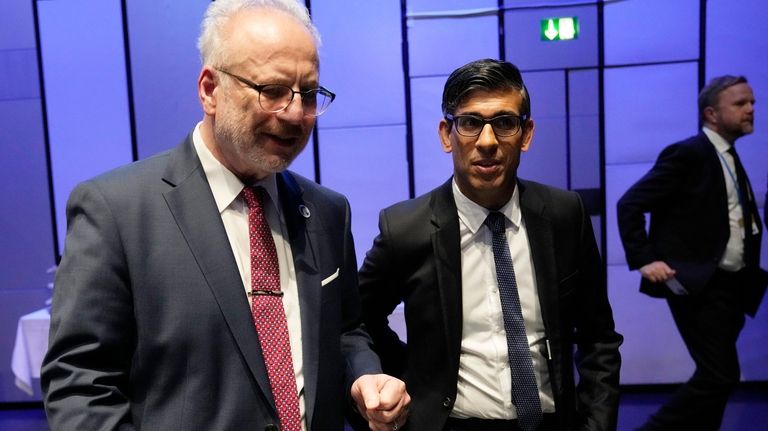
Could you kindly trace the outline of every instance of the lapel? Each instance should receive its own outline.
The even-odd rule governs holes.
[[[431,223],[434,229],[431,235],[437,278],[437,286],[441,302],[443,322],[443,331],[449,351],[450,357],[458,359],[460,351],[462,328],[461,258],[459,224],[458,215],[452,189],[452,179],[449,180],[433,192],[430,202],[432,212]]]
[[[223,317],[248,367],[258,384],[266,401],[274,408],[274,403],[262,354],[242,282],[223,224],[205,175],[189,135],[185,141],[170,153],[169,160],[163,180],[174,188],[164,193],[164,198],[196,261],[215,299]]]
[[[529,187],[525,181],[518,180],[521,211],[528,239],[536,282],[536,286],[546,334],[549,337],[556,333],[559,324],[558,295],[557,263],[555,255],[552,220],[548,219],[546,203],[536,189]],[[558,343],[551,344],[553,358],[559,357]],[[553,379],[559,380],[561,373],[554,373]],[[561,387],[558,380],[556,387]]]
[[[314,233],[323,231],[320,210],[314,207],[312,202],[304,202],[304,191],[290,172],[285,171],[277,175],[278,190],[288,231],[298,290],[301,315],[304,394],[307,424],[311,426],[314,411],[315,401],[318,395],[317,382],[318,382],[320,349],[322,343],[320,338],[321,300],[321,282],[316,257],[318,253],[319,240],[313,237]],[[300,209],[305,205],[309,210],[309,217],[304,218]]]
[[[730,234],[729,227],[730,217],[728,206],[727,183],[733,180],[723,170],[723,168],[721,156],[703,131],[696,136],[693,147],[699,154],[705,164],[705,168],[701,170],[701,184],[700,193],[710,193],[714,200],[708,199],[706,200],[713,203],[709,205],[708,211],[712,217],[716,217],[715,225],[717,228],[717,238],[721,239],[724,248]],[[754,242],[748,241],[744,244],[754,244]],[[718,173],[711,176],[712,172]],[[759,249],[759,241],[757,247]]]
[[[723,169],[720,157],[714,145],[709,140],[705,134],[702,132],[697,135],[695,142],[695,148],[702,153],[707,161],[707,169],[703,172],[718,172],[720,175],[704,175],[704,180],[711,183],[705,188],[711,190],[714,195],[718,198],[718,212],[721,218],[728,218],[727,190],[725,173],[723,173]]]

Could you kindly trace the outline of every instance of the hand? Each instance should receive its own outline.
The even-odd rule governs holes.
[[[376,431],[396,431],[402,427],[407,419],[409,406],[411,399],[407,392],[403,381],[385,374],[377,374],[373,375],[364,375],[355,380],[351,389],[351,394],[359,412],[364,419],[368,421],[369,429]]]
[[[663,261],[654,261],[640,268],[639,271],[643,277],[653,282],[664,282],[675,276],[676,271],[671,268]]]

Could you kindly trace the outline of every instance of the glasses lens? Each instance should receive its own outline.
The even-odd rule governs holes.
[[[461,135],[468,136],[474,136],[478,135],[481,131],[484,125],[483,120],[477,117],[471,116],[455,116],[457,130]]]
[[[303,98],[305,111],[309,115],[319,116],[327,110],[333,100],[333,97],[331,93],[324,89],[320,88],[311,91],[304,100]]]
[[[491,120],[491,124],[495,134],[499,136],[511,136],[517,133],[520,125],[520,121],[519,117],[515,116],[507,115],[503,115],[495,118]]]
[[[310,116],[317,116],[323,113],[328,107],[333,99],[332,94],[323,88],[308,90],[302,92],[295,92],[289,87],[277,84],[264,85],[260,91],[259,102],[262,108],[267,111],[274,112],[282,111],[288,107],[292,101],[296,93],[300,95],[303,110],[305,115]]]
[[[275,112],[285,109],[291,102],[293,95],[292,89],[286,86],[276,84],[264,85],[259,93],[259,102],[263,110]]]

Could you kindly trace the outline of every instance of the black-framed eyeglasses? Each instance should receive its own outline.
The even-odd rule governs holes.
[[[476,137],[481,133],[486,124],[490,124],[495,135],[501,137],[508,137],[516,135],[521,129],[523,124],[527,121],[528,115],[501,115],[487,119],[473,115],[458,115],[446,114],[444,119],[453,123],[458,134],[467,137]]]
[[[219,71],[239,81],[257,92],[259,96],[258,101],[262,109],[268,112],[279,112],[287,109],[293,100],[296,94],[300,95],[304,115],[314,117],[318,116],[325,112],[337,95],[321,86],[317,88],[297,91],[288,86],[277,84],[257,84],[245,78],[222,69],[216,68]]]

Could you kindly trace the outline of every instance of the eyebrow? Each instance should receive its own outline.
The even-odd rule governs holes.
[[[517,113],[517,112],[505,110],[500,110],[502,111],[497,111],[491,114],[490,116],[486,117],[482,115],[476,111],[471,111],[454,114],[454,116],[463,115],[470,115],[482,118],[492,118],[504,115],[520,116],[521,114]]]

